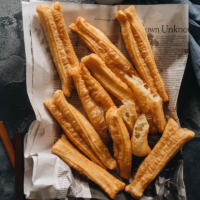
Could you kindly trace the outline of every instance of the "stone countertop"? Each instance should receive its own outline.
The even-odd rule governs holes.
[[[1,0],[0,3],[0,98],[0,121],[3,121],[7,131],[13,143],[14,136],[14,132],[21,131],[25,135],[31,123],[35,118],[35,116],[29,101],[26,90],[26,81],[25,77],[26,69],[26,64],[24,44],[21,7],[21,0]],[[182,127],[186,127],[192,130],[196,133],[196,137],[190,141],[183,147],[184,167],[184,179],[186,187],[187,199],[190,200],[197,200],[200,196],[200,191],[199,187],[200,183],[200,137],[199,139],[200,131],[200,92],[190,60],[190,55],[182,83],[178,100],[178,114],[180,121]],[[0,200],[11,200],[15,199],[14,176],[14,171],[1,141],[0,142]],[[94,0],[76,0],[70,1],[71,2],[94,3]],[[125,3],[129,5],[131,1],[126,0]]]

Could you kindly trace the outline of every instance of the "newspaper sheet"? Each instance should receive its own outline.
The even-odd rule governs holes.
[[[25,168],[24,191],[27,198],[50,199],[59,199],[69,197],[77,197],[103,199],[109,199],[105,193],[83,175],[81,175],[72,169],[58,157],[51,153],[51,148],[62,132],[60,127],[47,110],[43,104],[44,101],[53,97],[54,91],[61,88],[61,83],[57,72],[54,66],[48,45],[40,22],[36,10],[36,5],[43,3],[51,5],[52,2],[33,1],[29,2],[22,2],[23,24],[26,55],[26,69],[27,91],[37,119],[31,125],[25,139]],[[172,117],[178,121],[176,110],[179,91],[188,55],[188,4],[183,4],[173,5],[135,5],[138,15],[144,26],[150,42],[155,58],[156,63],[166,86],[166,90],[169,96],[169,102],[164,105],[165,114],[167,118]],[[127,58],[131,61],[125,46],[120,30],[120,26],[114,17],[118,10],[124,10],[129,5],[104,6],[106,5],[86,4],[61,3],[63,8],[63,14],[69,36],[79,60],[84,56],[91,53],[83,44],[79,39],[77,35],[71,32],[67,27],[74,22],[79,15],[84,18],[90,23],[105,33],[108,37]],[[169,186],[166,190],[165,184],[174,184],[180,199],[186,199],[184,183],[183,182],[183,166],[181,155],[179,155],[173,169],[165,169],[147,189],[154,191],[145,193],[141,199],[161,199],[165,196],[166,199],[170,199],[169,195],[173,196],[173,192]],[[85,115],[84,111],[77,94],[74,90],[71,97],[66,99],[77,108]],[[116,199],[126,199],[128,195],[123,192],[117,195]],[[166,178],[166,172],[170,170],[171,174],[167,175],[172,178]],[[119,178],[116,171],[112,173]],[[130,179],[127,184],[133,180]],[[177,182],[172,180],[180,180]]]

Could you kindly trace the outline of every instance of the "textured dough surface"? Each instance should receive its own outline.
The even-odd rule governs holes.
[[[109,129],[111,136],[113,140],[113,147],[115,156],[119,165],[121,177],[125,179],[129,179],[131,175],[132,158],[131,147],[130,137],[127,129],[122,119],[122,113],[121,109],[118,109],[114,106],[110,108],[106,115],[106,121],[109,127]]]
[[[54,63],[61,79],[62,85],[62,89],[64,93],[65,96],[69,97],[71,92],[74,87],[73,81],[69,74],[69,70],[73,67],[79,64],[78,58],[77,57],[75,53],[69,37],[66,28],[62,12],[62,7],[60,3],[59,2],[55,2],[50,6],[43,4],[38,5],[36,11],[37,11],[48,43]]]
[[[131,194],[134,198],[138,199],[142,197],[143,193],[146,188],[155,178],[162,170],[171,159],[182,147],[186,142],[190,140],[194,137],[195,133],[185,128],[181,128],[173,119],[170,119],[167,124],[164,132],[163,135],[153,149],[145,159],[140,166],[135,176],[133,181],[130,185],[126,186],[125,191]]]
[[[136,111],[134,102],[130,101],[130,100],[125,99],[121,102],[123,102],[123,105],[120,106],[120,108],[122,111],[122,116],[123,120],[126,125],[129,132],[130,136],[132,136],[133,129],[136,122],[138,118],[138,115]]]
[[[105,170],[89,160],[76,149],[75,149],[67,139],[65,135],[62,135],[60,139],[56,142],[52,148],[53,153],[54,153],[59,156],[62,160],[68,164],[68,165],[81,173],[85,174],[86,176],[97,184],[113,199],[115,198],[117,193],[124,189],[125,185],[125,184],[114,177],[109,173]]]
[[[107,111],[108,111],[111,106],[115,106],[112,100],[108,94],[104,89],[98,82],[98,81],[93,78],[88,70],[84,65],[85,64],[79,63],[81,64],[77,67],[72,68],[69,73],[73,78],[79,97],[91,123],[103,141],[103,142],[107,144],[110,140],[111,139],[106,122],[105,116]]]
[[[91,54],[87,56],[86,56],[81,59],[81,62],[89,69],[91,73],[100,84],[114,97],[121,102],[125,99],[133,101],[133,102],[135,105],[137,112],[140,112],[140,110],[137,104],[135,96],[133,92],[121,79],[117,77],[115,73],[114,73],[107,67],[105,63],[100,57],[95,54]]]
[[[132,152],[135,156],[139,157],[143,157],[148,155],[149,154],[151,150],[148,144],[147,135],[148,137],[149,129],[149,125],[146,118],[145,114],[141,114],[143,115],[139,116],[136,122],[134,127],[132,136],[131,140],[131,144]]]
[[[75,32],[76,32],[83,43],[93,52],[97,55],[102,58],[102,59],[106,64],[121,80],[127,84],[128,84],[127,79],[126,81],[125,75],[132,77],[132,75],[139,76],[137,72],[130,62],[127,59],[116,47],[107,37],[104,33],[87,22],[84,18],[78,17],[75,24],[71,24],[68,28]]]
[[[139,74],[144,81],[148,84],[149,88],[151,88],[151,92],[159,94],[163,100],[163,102],[169,101],[169,99],[165,89],[165,85],[161,77],[155,62],[154,56],[150,45],[148,39],[147,35],[143,26],[140,20],[137,15],[135,7],[133,5],[122,11],[118,11],[115,17],[119,22],[121,26],[121,29],[125,44],[131,58]]]
[[[101,166],[103,166],[111,170],[116,169],[117,165],[116,161],[112,158],[107,148],[101,139],[98,134],[89,122],[77,109],[67,102],[64,96],[62,91],[59,90],[55,92],[53,99],[48,100],[44,102],[44,103],[49,110],[59,123],[72,143],[86,155],[93,161]]]
[[[163,110],[163,102],[159,95],[156,95],[152,94],[150,90],[146,88],[143,82],[140,78],[134,76],[131,78],[127,76],[128,77],[126,77],[129,82],[130,85],[134,92],[139,106],[143,114],[144,113],[145,114],[150,127],[150,128],[149,132],[153,134],[158,132],[162,133],[163,132],[166,125],[166,121]]]

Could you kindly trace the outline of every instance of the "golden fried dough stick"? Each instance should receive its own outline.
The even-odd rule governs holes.
[[[44,102],[45,105],[56,119],[59,123],[70,140],[73,144],[89,158],[94,162],[104,168],[106,167],[103,164],[95,154],[92,150],[90,146],[86,143],[85,138],[81,137],[76,129],[75,130],[72,123],[71,123],[74,118],[75,117],[68,115],[70,116],[66,118],[63,114],[59,109],[57,105],[55,104],[54,99],[51,99]],[[71,116],[71,120],[70,118]]]
[[[107,144],[110,140],[111,139],[106,122],[105,116],[107,111],[108,111],[111,106],[115,106],[112,100],[108,94],[100,84],[98,81],[93,78],[88,70],[84,65],[85,64],[79,63],[81,64],[77,67],[72,68],[69,73],[73,78],[79,96],[83,106],[88,116],[91,123],[101,138],[104,143]]]
[[[171,118],[168,122],[162,137],[161,138],[153,149],[145,159],[140,166],[136,174],[132,183],[125,188],[126,192],[130,193],[134,198],[138,199],[142,197],[143,193],[146,188],[162,170],[173,156],[179,151],[186,142],[190,140],[194,137],[195,133],[185,128],[180,128],[178,124],[172,119]]]
[[[137,120],[134,127],[132,136],[131,140],[131,144],[132,152],[135,156],[139,157],[143,157],[148,155],[150,153],[151,149],[148,144],[147,136],[149,131],[149,125],[145,116],[145,114],[142,114]]]
[[[171,118],[168,122],[165,128],[164,133],[163,133],[161,138],[160,138],[159,142],[157,142],[155,146],[148,156],[142,164],[143,164],[140,170],[135,176],[134,179],[139,179],[144,173],[149,165],[149,163],[152,158],[152,156],[157,158],[160,153],[161,153],[166,142],[169,141],[170,138],[180,127],[176,121]],[[155,148],[156,146],[156,150]]]
[[[66,101],[62,91],[59,90],[55,92],[53,99],[48,100],[44,102],[44,103],[49,110],[59,123],[65,132],[67,136],[74,145],[94,162],[111,170],[116,169],[117,165],[116,161],[112,158],[107,148],[95,130],[85,117],[74,107]]]
[[[102,59],[111,70],[124,82],[128,84],[127,79],[126,81],[125,75],[132,77],[132,74],[133,75],[140,77],[132,65],[122,53],[118,50],[114,44],[112,44],[105,34],[98,29],[88,23],[84,18],[78,17],[75,24],[71,24],[68,28],[75,32],[76,32],[81,40],[89,49],[100,57],[102,58]]]
[[[166,121],[163,110],[163,102],[159,95],[155,95],[150,92],[150,90],[145,88],[143,81],[139,78],[134,76],[131,78],[127,76],[126,77],[129,82],[130,87],[133,89],[135,95],[139,106],[143,114],[144,113],[145,114],[148,122],[150,126],[150,133],[157,133],[158,131],[161,133],[163,132],[166,125]]]
[[[151,89],[153,93],[157,92],[163,100],[163,102],[169,101],[169,99],[165,89],[165,85],[161,77],[155,62],[154,56],[150,45],[144,28],[140,20],[137,15],[135,7],[133,5],[122,11],[118,11],[115,17],[116,17],[119,22],[120,22],[122,33],[125,43],[126,47],[135,66],[138,72],[142,78],[148,85]]]
[[[130,136],[132,136],[133,129],[136,121],[137,121],[138,117],[138,115],[135,108],[135,104],[132,101],[125,99],[121,102],[123,102],[123,105],[120,106],[120,108],[122,111],[122,116],[123,120],[126,125],[129,132]]]
[[[47,39],[51,53],[54,62],[62,82],[62,89],[64,93],[65,96],[69,97],[71,92],[74,87],[73,81],[71,77],[69,75],[69,69],[79,64],[78,58],[77,57],[75,53],[69,37],[66,28],[62,12],[62,7],[60,3],[59,2],[55,2],[50,6],[43,4],[38,5],[36,11],[37,11]]]
[[[97,184],[113,199],[115,198],[117,193],[124,189],[125,185],[125,184],[117,179],[105,170],[94,163],[88,159],[77,150],[72,145],[67,139],[65,135],[62,135],[60,139],[53,145],[52,149],[53,153],[54,153],[59,156],[62,160],[68,164],[68,165],[81,173],[85,174],[86,176]]]
[[[108,68],[105,63],[100,57],[95,54],[91,54],[87,56],[86,56],[81,59],[81,62],[89,69],[91,73],[100,84],[115,97],[121,102],[124,99],[130,100],[135,102],[135,104],[137,112],[141,111],[140,110],[136,102],[136,99],[134,94],[130,88]]]
[[[134,64],[142,79],[146,82],[153,92],[157,92],[156,91],[152,77],[148,67],[145,61],[141,55],[140,50],[138,46],[137,42],[134,37],[132,32],[130,24],[124,12],[120,10],[120,12],[119,10],[115,16],[115,17],[119,22],[121,26],[121,30],[124,40],[126,47]]]
[[[114,106],[112,106],[108,111],[106,114],[106,121],[108,125],[111,136],[113,140],[114,145],[113,146],[115,156],[119,165],[120,170],[120,174],[122,178],[129,179],[131,175],[132,155],[131,150],[131,146],[130,137],[127,129],[122,119],[122,113],[121,109],[118,109]]]

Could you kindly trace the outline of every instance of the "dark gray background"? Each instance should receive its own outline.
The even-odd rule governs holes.
[[[13,143],[14,136],[14,132],[18,131],[22,131],[24,135],[27,131],[30,124],[35,118],[35,116],[29,101],[26,90],[26,81],[25,77],[26,69],[26,62],[24,45],[23,32],[21,6],[21,0],[0,0],[0,122],[2,120]],[[183,148],[184,166],[184,179],[186,187],[187,199],[190,200],[196,200],[200,199],[200,166],[199,162],[200,158],[200,145],[199,141],[200,129],[199,125],[200,115],[200,94],[199,89],[191,63],[190,54],[188,60],[188,61],[181,88],[178,100],[178,114],[182,127],[186,127],[192,130],[196,133],[196,137],[185,145]],[[15,199],[14,176],[14,171],[1,141],[0,142],[0,200],[11,200]],[[94,3],[94,0],[74,0],[69,2]],[[126,0],[124,4],[134,4],[134,0],[130,1]]]

